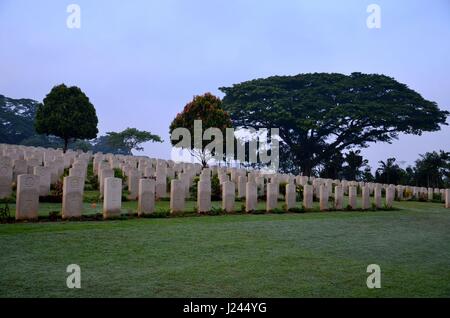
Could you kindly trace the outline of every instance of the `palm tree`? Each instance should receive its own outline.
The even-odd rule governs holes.
[[[428,187],[439,187],[444,185],[443,179],[446,178],[448,179],[450,174],[450,152],[446,152],[441,150],[439,153],[435,151],[425,153],[424,155],[420,155],[421,159],[416,160],[416,170],[418,182],[419,183]]]
[[[363,158],[362,154],[361,156],[360,154],[360,150],[355,150],[357,151],[350,151],[346,154],[345,161],[347,164],[344,169],[344,175],[347,180],[358,180],[362,173],[360,169],[364,166],[366,166],[368,162],[368,160]]]
[[[398,183],[398,182],[400,178],[402,169],[395,163],[396,159],[394,158],[389,158],[385,161],[379,161],[380,166],[381,167],[377,169],[376,173],[378,177],[380,182],[384,182],[388,184],[393,183]]]

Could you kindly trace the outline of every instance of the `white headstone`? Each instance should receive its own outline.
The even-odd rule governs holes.
[[[18,176],[17,190],[16,197],[16,214],[15,216],[17,220],[38,219],[39,200],[39,176],[27,174],[23,174]]]

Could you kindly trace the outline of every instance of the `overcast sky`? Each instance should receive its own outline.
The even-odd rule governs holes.
[[[167,141],[163,144],[146,144],[143,154],[160,158],[170,158],[168,126],[174,117],[194,95],[210,92],[222,96],[217,87],[230,85],[255,78],[313,72],[336,72],[348,74],[355,71],[366,73],[383,73],[405,83],[425,98],[437,102],[442,109],[450,110],[450,0],[345,1],[255,0],[161,0],[157,1],[43,0],[38,1],[0,0],[0,94],[15,98],[31,98],[41,101],[53,86],[60,83],[79,86],[88,96],[98,112],[100,133],[122,130],[128,126],[151,131]],[[421,153],[441,149],[450,151],[450,128],[446,125],[441,131],[420,136],[402,136],[392,144],[378,143],[362,151],[374,168],[378,162],[392,156],[411,164]],[[369,29],[366,24],[367,6],[373,2],[381,7],[381,29]],[[81,7],[81,29],[69,29],[65,23],[69,14],[65,11],[72,2]]]

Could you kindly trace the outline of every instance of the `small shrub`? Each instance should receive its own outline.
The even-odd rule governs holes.
[[[286,212],[285,209],[281,208],[276,208],[271,211],[271,212],[275,214],[282,214]]]
[[[267,212],[264,210],[254,210],[250,212],[253,214],[264,214]]]
[[[302,185],[297,185],[296,188],[296,200],[299,201],[303,200],[303,195],[304,189]]]
[[[306,210],[302,207],[303,208],[295,207],[293,208],[288,209],[288,212],[299,213],[304,213],[305,211]]]
[[[1,206],[0,207],[0,221],[3,223],[8,221],[11,217],[10,209],[7,202],[2,203],[5,205]],[[2,200],[4,200],[3,198]]]
[[[219,201],[222,200],[222,191],[219,178],[218,179],[218,175],[214,175],[211,179],[211,200],[215,201]]]
[[[212,215],[220,215],[225,213],[225,212],[222,208],[218,207],[212,207],[210,212],[207,214]]]
[[[16,203],[16,198],[14,193],[13,195],[5,198],[0,199],[0,204],[12,204]]]
[[[51,221],[58,221],[56,220],[61,219],[61,215],[60,211],[52,211],[48,213],[50,214],[49,215],[48,219]]]

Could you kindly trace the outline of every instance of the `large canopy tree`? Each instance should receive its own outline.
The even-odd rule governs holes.
[[[392,78],[384,75],[355,73],[348,75],[333,73],[315,73],[292,76],[275,76],[263,79],[257,79],[219,89],[226,94],[223,100],[223,108],[230,113],[234,125],[240,127],[268,128],[279,127],[281,140],[280,163],[286,162],[291,164],[283,170],[292,170],[298,165],[304,174],[310,174],[313,168],[328,161],[335,153],[356,147],[365,147],[371,142],[390,142],[401,133],[421,135],[423,131],[436,131],[440,129],[440,125],[445,124],[449,112],[440,110],[435,102],[428,101],[418,93]]]
[[[38,105],[35,121],[35,128],[37,133],[56,136],[64,139],[64,153],[70,140],[79,139],[92,139],[96,137],[98,132],[97,126],[98,120],[94,106],[90,102],[88,97],[77,86],[68,87],[62,84],[52,88],[49,94],[44,98],[43,103]]]

